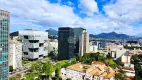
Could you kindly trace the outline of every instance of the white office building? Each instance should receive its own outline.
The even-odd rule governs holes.
[[[29,29],[31,30],[25,30],[19,31],[19,36],[22,41],[23,45],[22,48],[23,46],[22,50],[23,48],[23,58],[25,58],[31,60],[38,59],[42,57],[46,57],[48,54],[48,34],[49,33],[40,31]]]

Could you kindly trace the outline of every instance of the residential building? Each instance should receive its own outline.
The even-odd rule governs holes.
[[[106,40],[92,40],[91,43],[92,41],[92,45],[97,45],[98,49],[104,49],[106,46]]]
[[[141,47],[140,43],[139,42],[139,41],[134,40],[136,41],[132,40],[129,40],[131,41],[126,41],[125,44],[125,46],[134,47]]]
[[[9,49],[8,45],[9,47],[8,43],[9,33],[10,19],[10,13],[6,11],[2,10],[0,10],[0,80],[8,80],[8,75],[9,77],[8,72],[9,72],[8,67],[8,52],[9,54],[8,50]]]
[[[46,57],[48,54],[48,33],[46,32],[40,31],[29,29],[25,30],[23,30],[19,31],[19,36],[22,41],[23,45],[22,44],[23,56],[22,57],[27,59],[32,60],[38,59],[42,57]]]
[[[58,40],[54,39],[56,40],[49,40],[48,47],[48,52],[55,51],[59,52],[58,51]]]
[[[103,63],[97,61],[93,61],[95,62],[91,62],[93,63],[90,65],[79,63],[77,63],[67,67],[68,68],[62,68],[61,71],[61,76],[64,78],[71,78],[71,80],[114,80],[114,77],[115,73],[114,69],[111,69],[113,68],[107,66]]]
[[[19,69],[22,68],[22,43],[18,41],[14,40],[10,40],[9,43],[9,66],[12,66],[14,70],[15,69]]]
[[[106,49],[107,47],[107,52],[111,54],[109,55],[114,58],[116,60],[120,59],[121,61],[121,57],[128,51],[125,49],[124,49],[123,45],[115,43],[107,43]]]
[[[63,27],[59,28],[59,36],[58,45],[59,43],[58,48],[58,58],[61,59],[69,59],[79,56],[83,56],[83,54],[88,52],[89,48],[89,35],[86,31],[86,29],[80,28],[74,28],[66,27]]]
[[[135,77],[135,73],[134,64],[127,63],[125,64],[124,65],[121,69],[121,70],[125,71],[125,75],[130,78],[134,78]]]
[[[98,47],[95,45],[90,45],[90,52],[94,52],[94,53],[98,52]]]
[[[109,52],[111,56],[112,57],[116,60],[119,60],[117,59],[121,60],[121,58],[123,55],[124,54],[125,54],[127,50],[126,49],[122,49],[116,48],[115,49],[111,49]]]
[[[127,52],[123,54],[121,58],[121,62],[124,64],[128,64],[131,63],[131,57],[136,54],[133,53],[133,51],[125,51]]]
[[[98,52],[98,46],[93,43],[95,42],[91,41],[90,42],[89,48],[90,46],[89,52],[93,52],[94,53]]]

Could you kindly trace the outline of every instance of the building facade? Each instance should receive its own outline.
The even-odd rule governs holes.
[[[8,80],[8,48],[9,50],[8,45],[9,32],[10,20],[10,13],[6,11],[0,10],[0,80]]]
[[[58,41],[58,59],[69,59],[73,57],[75,57],[74,50],[74,35],[73,28],[67,27],[65,28],[59,28],[59,31],[58,38],[59,36]]]
[[[46,57],[48,54],[48,34],[49,33],[40,31],[29,29],[31,30],[25,30],[19,31],[19,36],[22,41],[23,45],[22,46],[23,56],[22,57],[27,59],[32,60],[38,59],[42,57]]]
[[[84,53],[88,52],[89,48],[89,35],[86,31],[86,29],[80,28],[74,28],[66,27],[62,27],[60,28],[59,29],[59,34],[58,38],[59,36],[58,45],[59,43],[58,48],[58,59],[69,59],[79,56],[83,56]]]
[[[90,65],[79,63],[77,63],[67,67],[68,68],[62,68],[61,71],[61,77],[65,80],[68,78],[70,78],[72,80],[116,80],[114,79],[115,71],[115,70],[110,67],[105,65],[106,64],[100,63],[102,62],[95,61],[94,63],[93,61],[91,65]]]
[[[12,66],[14,70],[15,69],[19,69],[22,68],[22,43],[21,43],[17,41],[10,40],[9,43],[9,66]]]

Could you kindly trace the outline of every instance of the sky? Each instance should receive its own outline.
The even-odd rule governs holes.
[[[0,9],[5,10],[10,12],[10,32],[12,32],[25,29],[32,29],[43,30],[43,31],[48,29],[51,28],[58,30],[58,27],[81,27],[86,28],[89,33],[92,34],[98,34],[104,32],[106,33],[114,31],[118,33],[121,33],[136,36],[142,36],[142,0],[0,0]]]

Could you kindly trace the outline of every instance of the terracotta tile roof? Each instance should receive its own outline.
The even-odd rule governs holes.
[[[87,69],[91,67],[91,65],[83,64],[79,63],[75,63],[77,64],[74,64],[70,66],[67,67],[67,68],[78,71],[82,72],[86,72]]]
[[[101,71],[97,68],[95,68],[87,74],[92,75],[93,75],[97,76],[101,74]]]
[[[97,67],[85,64],[79,63],[75,63],[77,64],[74,64],[70,66],[67,67],[67,68],[81,72],[87,73],[88,74],[92,76],[92,75],[97,76],[101,75],[104,76],[105,79],[109,79],[112,78],[115,74],[115,70],[112,68],[105,65],[103,65],[105,67],[101,67],[102,65],[101,65]],[[105,70],[107,69],[109,69],[107,73]],[[102,64],[101,61],[100,63]],[[98,61],[97,62],[98,64]],[[100,70],[100,68],[101,68],[101,69]],[[104,69],[104,70],[103,71],[103,69]]]
[[[93,61],[92,64],[94,64],[105,65],[104,63],[97,61]]]
[[[108,67],[109,71],[107,72],[102,73],[102,77],[103,75],[105,79],[109,79],[113,77],[115,75],[115,71],[110,67]]]

